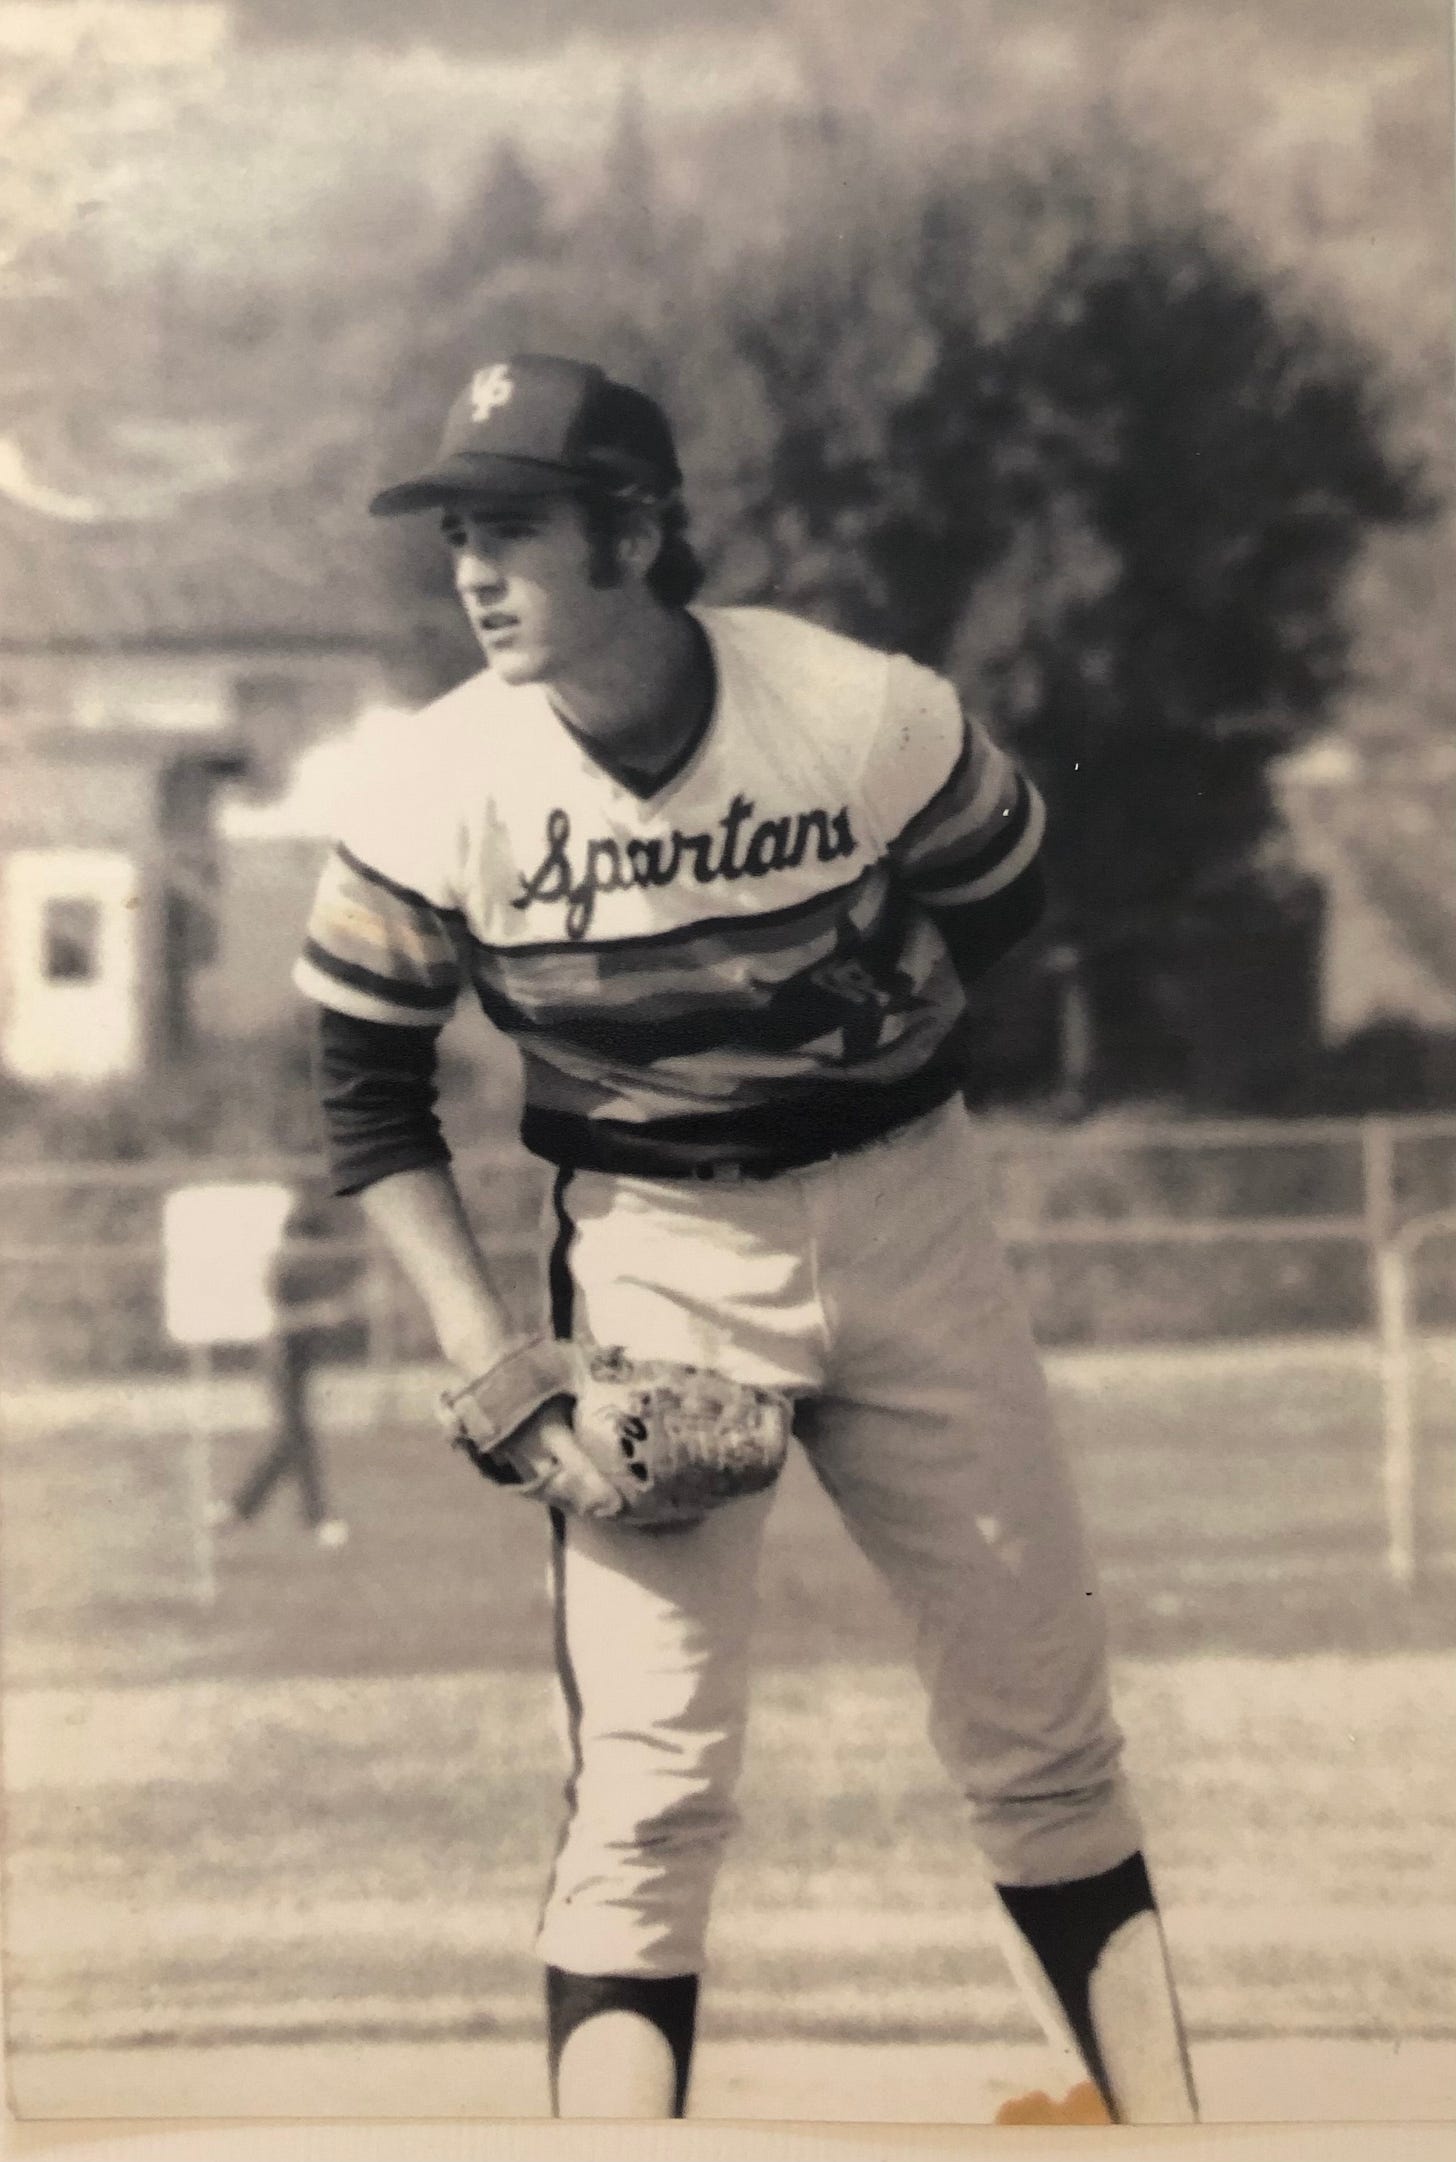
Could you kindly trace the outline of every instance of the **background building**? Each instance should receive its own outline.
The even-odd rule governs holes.
[[[316,531],[289,530],[266,502],[216,487],[149,518],[89,514],[88,500],[53,491],[41,507],[12,493],[0,501],[0,761],[0,1067],[25,1083],[95,1082],[154,1073],[186,1061],[202,1036],[250,1036],[278,1025],[288,1009],[287,965],[319,845],[269,832],[228,845],[218,835],[219,790],[263,798],[286,791],[293,764],[313,743],[341,732],[382,693],[385,653],[356,576],[333,577]]]

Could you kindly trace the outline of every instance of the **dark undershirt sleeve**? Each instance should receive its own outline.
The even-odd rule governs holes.
[[[955,968],[963,983],[970,984],[988,971],[1038,926],[1047,906],[1046,880],[1039,857],[998,893],[960,908],[930,909],[948,945]]]
[[[438,1029],[361,1020],[321,1005],[317,1010],[313,1050],[314,1083],[324,1125],[332,1190],[346,1197],[400,1171],[447,1164],[451,1157],[436,1114]]]

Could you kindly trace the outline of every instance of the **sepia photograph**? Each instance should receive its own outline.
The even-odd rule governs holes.
[[[453,2127],[810,2127],[1082,2128],[1262,2127],[1384,2140],[1456,2125],[1456,208],[1450,0],[17,0],[0,0],[0,1956],[11,2129],[128,2122]]]

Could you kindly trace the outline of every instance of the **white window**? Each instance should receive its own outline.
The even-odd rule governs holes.
[[[136,1073],[141,1060],[143,991],[136,864],[121,850],[58,848],[17,850],[5,863],[0,899],[4,1004],[0,1017],[0,1061],[19,1078],[33,1081],[96,1080]]]

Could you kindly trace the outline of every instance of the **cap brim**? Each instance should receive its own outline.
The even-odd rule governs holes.
[[[442,508],[466,498],[509,502],[564,492],[581,485],[585,475],[569,468],[531,460],[461,453],[410,481],[392,485],[374,496],[368,507],[371,515],[389,516]]]

